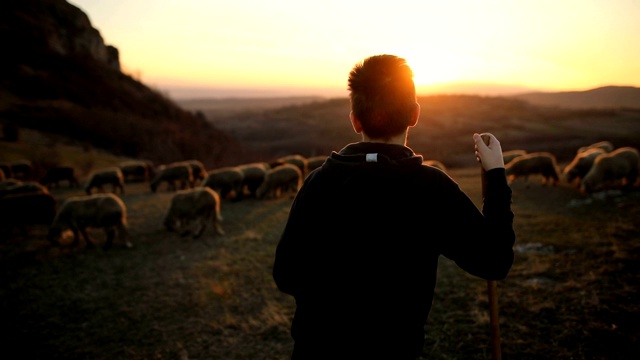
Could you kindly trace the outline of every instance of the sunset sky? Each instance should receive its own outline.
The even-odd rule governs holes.
[[[173,97],[306,95],[345,96],[348,72],[355,63],[369,55],[389,53],[405,57],[414,70],[416,83],[421,93],[460,91],[441,85],[452,83],[481,84],[467,91],[492,95],[497,91],[484,85],[497,83],[502,91],[523,88],[548,91],[584,90],[605,85],[640,86],[640,0],[495,0],[389,1],[365,0],[350,1],[256,0],[74,0],[69,2],[83,10],[108,44],[118,48],[123,71]]]

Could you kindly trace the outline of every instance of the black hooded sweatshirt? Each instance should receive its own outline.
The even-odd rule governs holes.
[[[423,158],[408,147],[399,145],[365,142],[346,145],[339,153],[333,152],[322,166],[307,176],[292,205],[287,223],[276,250],[273,277],[279,289],[295,298],[296,309],[290,333],[295,342],[292,359],[414,359],[420,356],[424,343],[424,329],[433,299],[439,255],[452,260],[463,270],[482,279],[500,280],[506,277],[514,261],[513,245],[515,240],[510,190],[503,167],[486,172],[487,185],[482,213],[452,178],[439,169],[422,164]]]

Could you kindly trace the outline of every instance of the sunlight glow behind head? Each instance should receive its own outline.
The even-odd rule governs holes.
[[[374,54],[388,53],[404,57],[414,69],[417,88],[453,82],[516,84],[533,88],[574,90],[606,85],[640,85],[640,47],[636,45],[640,32],[640,2],[623,0],[510,1],[494,0],[411,1],[399,0],[392,2],[358,0],[349,2],[329,0],[323,2],[236,0],[205,1],[185,0],[177,3],[166,0],[124,1],[70,0],[85,12],[108,44],[116,46],[120,51],[122,67],[126,72],[138,75],[143,82],[158,87],[181,85],[224,87],[283,87],[303,89],[326,88],[345,95],[348,71],[356,62]]]

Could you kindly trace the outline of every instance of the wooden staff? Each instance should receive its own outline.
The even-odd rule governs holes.
[[[500,327],[499,328],[498,307],[497,280],[488,280],[487,283],[489,307],[491,334],[492,360],[501,360]],[[486,195],[486,172],[481,165],[481,175],[482,197],[484,203],[485,193]],[[482,134],[481,137],[485,144],[489,146],[490,138],[487,134]]]

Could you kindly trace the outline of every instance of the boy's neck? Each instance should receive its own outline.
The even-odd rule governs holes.
[[[405,132],[397,135],[387,140],[379,139],[373,139],[367,136],[363,133],[362,134],[362,141],[365,142],[381,143],[390,144],[394,144],[399,145],[406,146],[407,142],[407,137],[408,133],[406,130]]]

